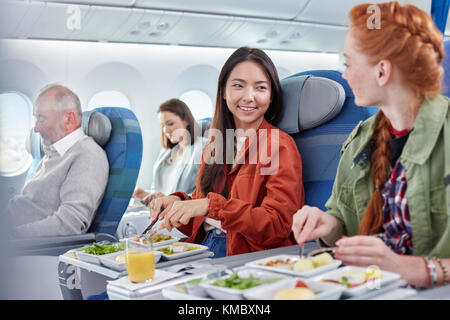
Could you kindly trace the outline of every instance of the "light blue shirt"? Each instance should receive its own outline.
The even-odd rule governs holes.
[[[177,146],[172,149],[162,149],[153,167],[153,179],[150,193],[158,191],[162,192],[167,195],[174,192],[181,191],[190,195],[195,189],[199,165],[201,161],[202,153],[204,146],[206,146],[208,139],[200,136],[195,139],[194,144],[187,146],[186,147],[183,153],[183,157],[179,161],[172,163],[170,159],[172,152],[176,152]]]

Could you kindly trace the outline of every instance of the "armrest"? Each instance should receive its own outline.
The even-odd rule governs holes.
[[[86,234],[62,236],[39,237],[15,239],[16,240],[9,240],[9,246],[15,255],[36,255],[57,256],[73,249],[95,242],[106,241],[115,242],[119,241],[114,236],[104,233],[86,233]]]

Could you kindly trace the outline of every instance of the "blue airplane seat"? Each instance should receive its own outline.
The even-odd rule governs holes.
[[[197,121],[200,126],[202,135],[204,135],[207,130],[209,130],[211,124],[212,118],[210,117],[206,117],[208,118],[204,118],[197,120]]]
[[[444,76],[442,88],[442,94],[448,97],[450,97],[450,40],[446,40],[445,42],[444,40],[444,47],[446,55],[445,55],[443,63],[444,71]]]
[[[27,136],[26,146],[28,153],[30,153],[32,157],[32,162],[29,169],[28,170],[27,176],[25,181],[28,181],[34,174],[40,161],[44,155],[44,152],[42,147],[40,134],[35,132],[33,127],[30,131],[28,137]]]
[[[107,156],[110,168],[109,179],[102,202],[100,204],[94,219],[89,230],[92,233],[105,233],[114,236],[121,219],[128,206],[134,190],[138,176],[141,164],[143,148],[142,135],[139,123],[136,117],[132,111],[126,108],[108,107],[94,109],[93,112],[98,112],[107,116],[111,123],[111,135],[107,144],[103,147]]]
[[[284,114],[277,126],[292,136],[296,143],[302,157],[303,167],[303,181],[305,192],[305,204],[318,207],[326,211],[325,204],[331,194],[340,156],[342,145],[357,124],[373,115],[373,109],[355,106],[354,96],[348,84],[342,77],[341,72],[329,70],[316,70],[295,74],[281,80],[284,104]]]
[[[91,226],[86,234],[76,235],[33,238],[14,240],[13,244],[22,254],[31,255],[59,255],[70,249],[101,240],[118,241],[115,237],[116,230],[123,215],[127,208],[135,187],[141,163],[143,147],[140,125],[134,113],[130,109],[115,107],[103,107],[87,112],[83,112],[82,126],[85,133],[93,138],[106,152],[110,168],[109,179],[102,201],[99,206]],[[32,149],[38,150],[35,145]]]

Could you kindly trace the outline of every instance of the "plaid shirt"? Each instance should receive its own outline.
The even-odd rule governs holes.
[[[384,221],[383,227],[384,231],[381,236],[384,242],[395,252],[399,254],[406,254],[410,255],[413,253],[412,242],[412,230],[406,194],[407,185],[406,180],[406,171],[398,159],[394,167],[389,179],[386,183],[382,191],[382,196],[384,201],[383,205]]]

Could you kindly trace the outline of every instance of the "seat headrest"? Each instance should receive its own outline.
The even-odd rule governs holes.
[[[102,147],[106,145],[110,138],[112,128],[110,120],[107,116],[99,112],[93,111],[86,111],[82,113],[82,128],[85,134],[93,138],[96,143]],[[41,141],[41,137],[40,134],[35,132],[33,127],[26,139],[26,148],[28,152],[32,155],[33,159],[38,159],[43,157],[44,153]]]
[[[102,147],[109,141],[111,134],[112,126],[109,118],[105,115],[99,112],[93,111],[85,111],[82,115],[82,128],[85,134],[93,138],[96,143]]]
[[[346,97],[344,87],[336,81],[326,78],[307,75],[301,75],[288,78],[281,80],[281,84],[283,96],[284,112],[283,116],[277,126],[287,133],[292,134],[316,127],[334,118],[342,109]]]

